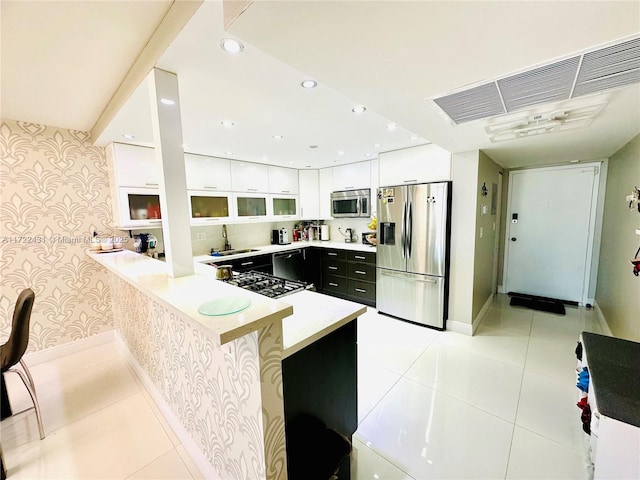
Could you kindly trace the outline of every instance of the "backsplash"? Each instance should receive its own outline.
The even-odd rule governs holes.
[[[71,342],[113,329],[109,281],[105,270],[86,256],[92,230],[111,235],[113,222],[105,150],[90,143],[89,133],[3,119],[0,123],[0,258],[0,337],[5,340],[10,332],[12,315],[19,292],[28,287],[34,290],[36,296],[31,318],[29,351],[37,351]]]

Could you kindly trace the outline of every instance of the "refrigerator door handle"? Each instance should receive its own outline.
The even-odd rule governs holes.
[[[430,278],[419,278],[411,277],[412,282],[427,283],[438,283],[438,279]],[[390,272],[382,270],[380,273],[382,276],[397,277],[404,278],[408,278],[407,274]]]
[[[406,257],[406,227],[407,207],[407,203],[405,202],[403,206],[403,212],[402,227],[401,232],[402,258],[405,259]]]
[[[413,231],[412,208],[412,203],[409,203],[408,210],[408,232],[407,236],[408,252],[407,257],[410,258],[412,254],[412,243]]]

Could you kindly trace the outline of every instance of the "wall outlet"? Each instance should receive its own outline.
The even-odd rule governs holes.
[[[636,229],[635,232],[636,235],[640,235],[640,229]]]
[[[196,237],[197,241],[205,241],[206,239],[206,232],[199,232],[201,233],[197,233]]]

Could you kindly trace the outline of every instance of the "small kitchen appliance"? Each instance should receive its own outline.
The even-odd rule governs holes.
[[[289,239],[289,234],[287,229],[284,227],[278,230],[272,230],[272,238],[271,243],[277,245],[287,245],[291,243]]]
[[[332,217],[337,218],[370,217],[370,189],[362,189],[360,190],[337,191],[331,193],[331,205]]]

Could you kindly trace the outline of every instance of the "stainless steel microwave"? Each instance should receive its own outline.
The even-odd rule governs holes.
[[[335,218],[369,217],[371,212],[370,205],[370,189],[363,189],[359,190],[339,191],[331,193],[331,206],[332,216]]]

